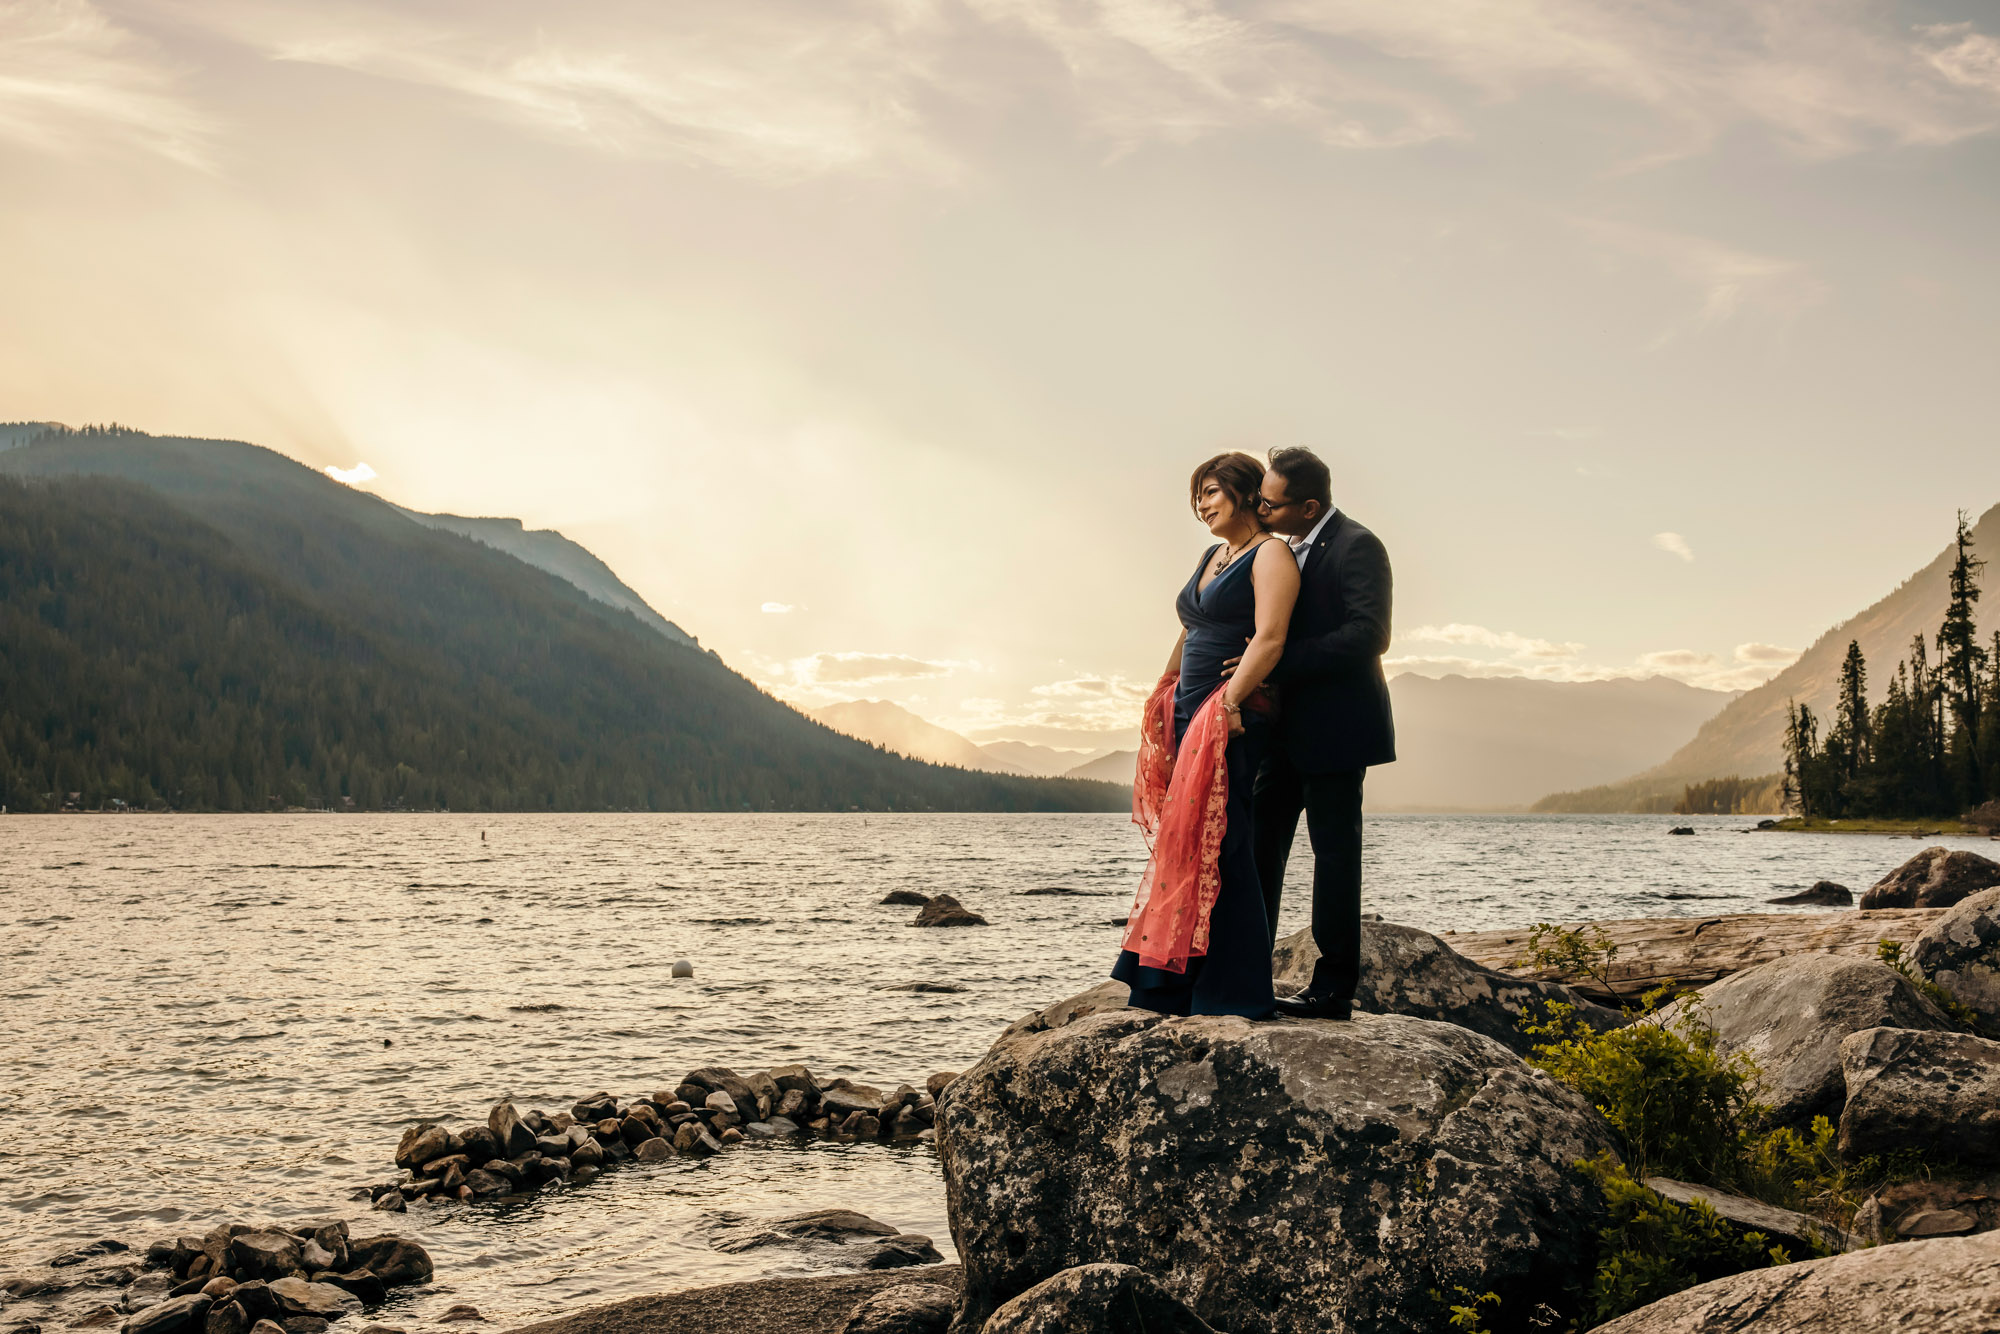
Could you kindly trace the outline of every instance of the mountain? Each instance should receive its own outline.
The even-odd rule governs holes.
[[[1069,750],[1009,740],[980,743],[978,748],[984,753],[1012,766],[1019,771],[1046,777],[1062,776],[1100,757],[1104,752],[1100,750]]]
[[[1067,771],[1064,776],[1072,778],[1114,782],[1129,790],[1135,779],[1136,751],[1119,751],[1111,752]]]
[[[44,432],[0,455],[0,802],[15,810],[51,809],[78,792],[82,801],[230,811],[316,805],[483,810],[713,810],[780,809],[1121,810],[1129,797],[1114,786],[974,773],[907,760],[835,733],[776,701],[707,652],[672,641],[634,616],[492,546],[415,522],[394,507],[267,450],[236,442],[157,437],[119,429]]]
[[[1730,703],[1734,695],[1695,688],[1666,678],[1555,682],[1516,678],[1427,677],[1406,673],[1390,681],[1397,735],[1398,762],[1371,769],[1364,789],[1370,810],[1521,809],[1552,790],[1602,783],[1663,754]]]
[[[420,524],[468,537],[504,552],[532,566],[564,579],[596,600],[624,610],[671,641],[698,648],[697,640],[653,609],[642,597],[623,583],[607,565],[587,549],[550,530],[527,530],[518,518],[475,518],[444,514],[425,514],[396,506],[399,511]]]
[[[986,751],[959,734],[937,726],[887,700],[864,700],[831,705],[811,711],[809,716],[835,730],[902,755],[932,763],[988,772],[1020,774],[1023,770]]]
[[[1950,546],[1885,597],[1825,633],[1790,666],[1767,683],[1742,695],[1708,722],[1664,761],[1612,785],[1613,791],[1561,792],[1562,804],[1547,809],[1628,809],[1665,795],[1678,796],[1687,784],[1712,778],[1768,775],[1782,768],[1787,703],[1807,703],[1822,717],[1832,717],[1838,672],[1849,643],[1858,640],[1868,663],[1871,700],[1881,702],[1897,663],[1906,657],[1915,635],[1933,641],[1947,602],[1947,576],[1956,548]],[[2000,504],[1987,511],[1972,529],[1976,552],[2000,560]]]

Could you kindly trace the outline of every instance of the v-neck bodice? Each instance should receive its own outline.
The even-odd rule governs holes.
[[[1201,577],[1219,548],[1219,544],[1209,547],[1177,599],[1176,610],[1187,634],[1182,653],[1180,679],[1175,701],[1177,720],[1184,725],[1198,704],[1221,683],[1222,663],[1243,653],[1255,631],[1255,586],[1246,569],[1254,563],[1253,550],[1245,550],[1202,588]]]

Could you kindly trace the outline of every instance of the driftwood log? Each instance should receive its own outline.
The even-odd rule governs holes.
[[[1454,950],[1475,962],[1523,977],[1563,982],[1590,999],[1612,1005],[1635,1000],[1646,991],[1668,980],[1698,988],[1745,969],[1791,954],[1818,953],[1874,958],[1878,940],[1891,939],[1907,945],[1946,909],[1913,908],[1782,914],[1730,914],[1705,917],[1620,919],[1562,924],[1568,927],[1599,927],[1617,948],[1608,969],[1609,989],[1589,977],[1521,966],[1530,942],[1527,928],[1474,932],[1445,932],[1441,938]]]

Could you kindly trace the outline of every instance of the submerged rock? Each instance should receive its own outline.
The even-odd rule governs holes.
[[[1563,984],[1517,977],[1477,963],[1457,953],[1440,938],[1418,929],[1380,921],[1363,921],[1361,931],[1361,971],[1354,1009],[1379,1014],[1400,1014],[1452,1023],[1497,1040],[1520,1054],[1527,1054],[1535,1041],[1520,1031],[1521,1020],[1541,1018],[1545,1004],[1556,1002],[1574,1006],[1579,1017],[1601,1031],[1625,1024],[1625,1015],[1586,999]],[[1307,985],[1320,954],[1308,929],[1280,939],[1273,956],[1274,981]]]
[[[355,1238],[349,1245],[349,1261],[352,1266],[369,1270],[390,1287],[429,1282],[435,1270],[431,1258],[421,1245],[405,1237],[386,1234],[367,1238]]]
[[[1766,902],[1775,905],[1823,906],[1847,907],[1854,904],[1854,896],[1851,890],[1834,882],[1822,880],[1817,882],[1808,889],[1789,895],[1770,898]]]
[[[930,903],[931,897],[916,891],[899,889],[890,891],[878,903],[883,906],[924,906]]]
[[[2000,864],[1974,853],[1935,846],[1924,850],[1871,887],[1861,899],[1861,908],[1950,908],[1978,891],[2000,885]]]
[[[1100,1263],[1079,1266],[1065,1270],[1001,1306],[985,1325],[982,1334],[1217,1334],[1213,1329],[1144,1272],[1130,1265]]]
[[[1840,1046],[1848,1100],[1839,1122],[1838,1149],[1848,1158],[1903,1149],[1970,1168],[2000,1166],[2000,1043],[1964,1033],[1877,1028],[1851,1034]]]
[[[912,924],[919,927],[954,927],[988,925],[987,920],[981,915],[964,907],[953,895],[941,894],[929,900],[923,907]]]
[[[1746,969],[1700,991],[1699,1014],[1715,1031],[1723,1055],[1746,1054],[1758,1064],[1760,1100],[1769,1105],[1774,1123],[1807,1126],[1817,1114],[1837,1119],[1848,1094],[1842,1068],[1841,1043],[1849,1034],[1872,1028],[1948,1030],[1952,1022],[1907,979],[1881,962],[1827,955],[1797,955]],[[1684,1013],[1689,1002],[1675,1001],[1662,1012],[1662,1022],[1673,1022]]]
[[[1072,1267],[1108,1261],[1138,1266],[1215,1327],[1236,1334],[1395,1334],[1443,1327],[1442,1297],[1459,1286],[1500,1293],[1517,1320],[1566,1318],[1572,1295],[1588,1285],[1604,1203],[1574,1164],[1614,1150],[1610,1130],[1581,1096],[1527,1067],[1505,1046],[1454,1024],[1365,1012],[1346,1024],[1177,1019],[1126,1009],[1002,1038],[978,1065],[955,1079],[938,1106],[938,1142],[954,1238],[964,1266],[964,1303],[953,1330],[971,1334],[1002,1304]]]
[[[1992,1334],[2000,1306],[2000,1233],[1971,1238],[1934,1240],[1871,1248],[1775,1268],[1756,1269],[1703,1284],[1668,1297],[1598,1327],[1592,1334],[1827,1334],[1836,1331],[1921,1331],[1925,1334]]]
[[[902,1237],[898,1229],[853,1210],[835,1208],[811,1211],[772,1219],[734,1229],[722,1235],[714,1244],[714,1248],[725,1253],[739,1253],[768,1245],[807,1242],[830,1242],[844,1244],[856,1241]],[[918,1238],[927,1243],[929,1238]]]

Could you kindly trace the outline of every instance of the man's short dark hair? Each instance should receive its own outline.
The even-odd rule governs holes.
[[[1269,455],[1269,469],[1284,478],[1287,496],[1294,501],[1317,500],[1323,511],[1332,509],[1330,471],[1325,463],[1309,449],[1302,447],[1286,447],[1272,450]]]
[[[1237,509],[1247,511],[1253,519],[1257,517],[1259,493],[1265,469],[1253,456],[1239,451],[1230,451],[1209,459],[1195,469],[1190,480],[1190,505],[1198,511],[1201,493],[1206,482],[1213,477]]]

